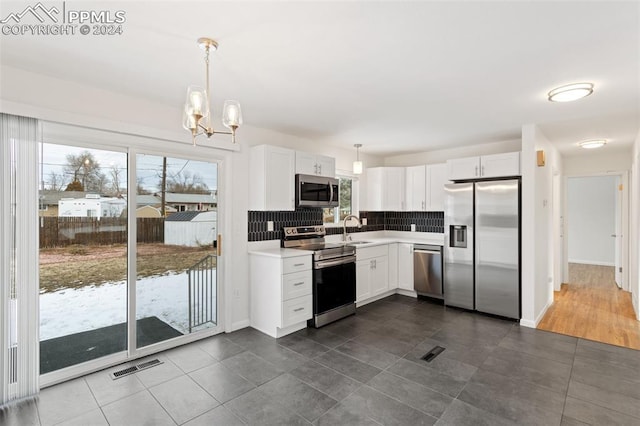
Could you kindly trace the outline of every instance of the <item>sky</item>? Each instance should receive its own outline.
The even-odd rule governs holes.
[[[63,176],[65,185],[71,181],[73,177],[63,174],[67,155],[78,155],[85,151],[89,151],[100,165],[102,173],[108,176],[113,165],[122,170],[121,187],[126,187],[127,153],[71,146],[42,143],[40,173],[47,189],[51,171]],[[170,176],[174,174],[187,172],[193,174],[198,174],[209,189],[217,190],[217,164],[213,163],[169,157],[167,161],[167,175]],[[139,154],[137,160],[137,181],[146,189],[152,192],[158,192],[162,166],[162,156]]]

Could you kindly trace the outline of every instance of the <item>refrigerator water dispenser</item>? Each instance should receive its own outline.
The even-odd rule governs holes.
[[[450,225],[450,231],[449,233],[450,237],[449,246],[456,248],[467,248],[467,225]]]

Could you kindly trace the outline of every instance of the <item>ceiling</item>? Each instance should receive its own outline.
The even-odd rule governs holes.
[[[1,64],[81,82],[180,108],[188,84],[204,84],[203,52],[195,45],[201,35],[217,39],[221,46],[212,59],[213,107],[219,109],[226,98],[241,101],[245,123],[350,149],[355,142],[363,144],[362,152],[387,156],[517,139],[523,124],[537,124],[565,155],[578,155],[577,141],[597,137],[611,140],[606,150],[628,150],[638,133],[640,105],[640,2],[518,2],[410,2],[400,1],[344,2],[310,1],[286,2],[200,2],[76,1],[66,3],[76,9],[126,11],[126,19],[121,36],[0,36]],[[558,85],[585,81],[596,84],[592,96],[570,103],[550,103],[545,94]],[[3,2],[1,18],[9,11],[21,11],[27,2]]]

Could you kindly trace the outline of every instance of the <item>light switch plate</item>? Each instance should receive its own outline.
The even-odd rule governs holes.
[[[268,221],[267,224],[267,231],[274,231],[274,222],[272,221]]]

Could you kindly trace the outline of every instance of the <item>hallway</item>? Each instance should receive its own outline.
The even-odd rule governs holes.
[[[538,325],[539,329],[640,350],[640,321],[636,320],[630,293],[619,289],[615,283],[613,267],[569,263],[569,283],[561,285],[561,290],[554,295],[554,302]]]

